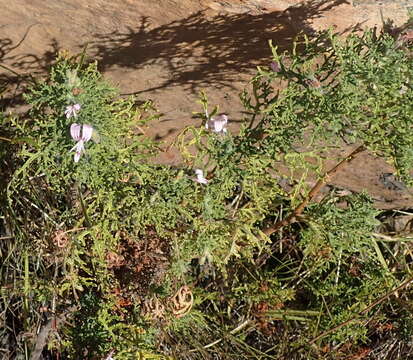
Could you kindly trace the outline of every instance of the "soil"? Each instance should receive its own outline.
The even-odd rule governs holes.
[[[122,95],[135,94],[142,100],[149,99],[153,100],[163,116],[149,127],[148,133],[156,139],[170,142],[184,126],[200,123],[191,114],[201,109],[196,103],[200,90],[205,90],[211,103],[219,105],[221,111],[227,113],[234,129],[242,119],[242,109],[238,95],[246,86],[257,65],[268,65],[271,54],[267,43],[270,39],[282,49],[291,48],[293,38],[301,31],[310,34],[315,31],[332,27],[337,33],[346,34],[353,30],[382,25],[384,19],[391,19],[397,26],[407,21],[407,9],[413,6],[413,1],[337,0],[333,1],[263,0],[81,0],[0,0],[2,15],[0,19],[0,63],[10,70],[0,69],[0,79],[11,83],[3,100],[4,104],[14,106],[19,101],[17,95],[22,88],[20,81],[22,75],[44,76],[59,50],[65,49],[74,54],[79,53],[87,44],[87,55],[99,61],[99,66],[109,80],[120,88]],[[413,195],[392,177],[393,169],[382,160],[363,153],[334,181],[336,186],[356,192],[367,190],[380,208],[401,208],[412,207]],[[163,154],[158,160],[164,163],[178,164],[180,160],[177,154],[171,151]]]

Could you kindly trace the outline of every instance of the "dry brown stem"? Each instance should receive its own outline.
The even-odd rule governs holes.
[[[265,235],[269,236],[278,230],[287,225],[294,223],[299,215],[302,213],[305,208],[318,193],[324,185],[331,181],[335,174],[340,170],[347,164],[351,162],[356,156],[365,150],[365,148],[362,144],[353,151],[346,157],[328,171],[325,174],[314,186],[310,191],[305,199],[294,209],[292,213],[285,218],[279,221],[273,225],[263,230]]]
[[[368,312],[376,306],[380,304],[394,294],[410,285],[413,281],[413,278],[410,278],[404,282],[400,285],[394,289],[390,291],[376,300],[371,304],[361,311],[354,317],[339,324],[338,325],[323,332],[309,341],[310,346],[322,338],[328,335],[353,322],[360,321],[360,317]]]

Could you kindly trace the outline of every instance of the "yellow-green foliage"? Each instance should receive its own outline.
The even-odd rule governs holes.
[[[2,172],[0,245],[1,263],[0,339],[5,350],[12,348],[18,358],[29,357],[36,346],[37,334],[56,315],[60,332],[49,332],[46,343],[52,351],[70,359],[102,359],[112,351],[115,359],[159,359],[168,357],[192,359],[291,358],[318,358],[317,347],[309,347],[309,340],[322,333],[316,345],[334,345],[338,355],[343,344],[354,343],[353,349],[373,341],[374,324],[390,322],[404,337],[411,336],[411,323],[394,320],[394,313],[411,313],[410,307],[401,305],[409,296],[392,309],[384,297],[372,311],[364,310],[403,281],[410,272],[411,258],[401,244],[385,244],[371,234],[378,229],[378,213],[365,193],[338,198],[333,192],[318,203],[307,203],[300,215],[269,236],[265,229],[289,215],[308,195],[307,177],[323,179],[323,153],[339,141],[360,146],[392,162],[402,179],[410,185],[413,160],[413,135],[411,131],[413,110],[411,49],[387,34],[368,31],[361,36],[351,35],[344,41],[326,32],[313,39],[300,38],[294,52],[280,54],[272,47],[277,68],[261,67],[252,81],[253,92],[241,94],[246,114],[238,132],[215,132],[204,127],[218,112],[210,109],[205,93],[201,95],[202,112],[198,113],[199,125],[185,129],[174,142],[184,161],[180,168],[156,164],[159,145],[138,130],[157,115],[150,102],[137,105],[135,98],[119,98],[117,92],[103,80],[95,65],[59,57],[47,80],[35,82],[24,96],[31,109],[24,117],[1,117],[0,155]],[[93,126],[93,135],[77,163],[71,150],[76,143],[70,132],[73,123]],[[195,182],[195,169],[202,169],[208,184]],[[80,105],[76,115],[66,116],[67,106]],[[287,86],[279,91],[279,80]]]

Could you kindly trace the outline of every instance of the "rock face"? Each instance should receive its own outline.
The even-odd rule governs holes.
[[[101,69],[109,79],[121,89],[122,94],[137,94],[143,99],[152,99],[163,114],[162,118],[151,126],[149,133],[158,139],[169,141],[185,126],[197,122],[191,117],[192,111],[198,110],[196,102],[200,90],[205,89],[211,104],[219,104],[221,111],[228,113],[233,120],[240,120],[243,115],[238,93],[244,88],[257,65],[268,64],[270,53],[267,43],[270,39],[281,48],[289,48],[295,36],[302,31],[309,33],[331,27],[342,34],[364,27],[381,26],[383,17],[393,19],[395,24],[403,24],[407,19],[407,8],[413,4],[406,1],[337,0],[333,1],[259,0],[62,0],[13,0],[13,7],[9,0],[0,0],[2,15],[0,19],[0,63],[19,74],[43,75],[59,50],[65,49],[78,54],[87,43],[87,53],[98,60]],[[378,206],[387,208],[411,206],[412,202],[406,190],[388,189],[380,180],[380,175],[393,172],[387,165],[364,154],[360,159],[363,170],[362,174],[350,170],[341,177],[337,185],[357,191],[366,188],[376,199]],[[175,164],[180,161],[175,153],[165,153],[159,161]],[[19,80],[14,74],[0,67],[0,80]],[[10,87],[9,103],[14,103],[13,91],[17,89]]]

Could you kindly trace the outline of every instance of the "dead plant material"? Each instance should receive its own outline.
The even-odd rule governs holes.
[[[113,270],[115,276],[118,280],[123,296],[130,297],[134,297],[139,296],[142,300],[147,294],[151,286],[156,286],[161,284],[169,265],[169,261],[170,245],[167,239],[159,237],[154,229],[148,229],[145,233],[138,237],[132,236],[124,232],[117,234],[121,237],[118,248],[115,252],[109,252],[106,256],[108,267]]]
[[[362,347],[364,348],[359,349],[356,354],[351,355],[348,359],[351,360],[362,360],[367,358],[372,351],[372,349],[366,347]]]
[[[269,305],[268,303],[263,301],[253,306],[252,311],[257,320],[256,322],[256,326],[259,331],[266,336],[270,336],[273,335],[273,331],[272,324],[267,320],[265,316],[269,309]]]
[[[160,300],[156,297],[152,297],[152,298],[145,301],[142,307],[142,311],[141,312],[143,316],[148,317],[153,320],[163,320],[165,319],[166,309],[165,307]]]
[[[396,47],[408,46],[412,46],[413,44],[413,30],[410,29],[402,33],[398,38],[396,42]]]
[[[124,265],[125,265],[125,260],[123,256],[111,251],[106,254],[106,259],[107,265],[109,269],[120,267]]]
[[[49,334],[52,330],[56,331],[61,323],[65,321],[66,317],[70,316],[72,314],[77,310],[77,306],[71,306],[58,315],[52,314],[48,320],[40,329],[35,341],[34,348],[31,355],[30,360],[38,360],[43,359],[42,352],[46,345]]]
[[[254,315],[256,328],[265,336],[272,336],[276,334],[279,329],[278,324],[279,326],[280,321],[275,321],[268,318],[268,311],[273,310],[277,310],[281,309],[285,306],[282,302],[272,305],[265,301],[260,301],[262,302],[257,303],[252,306],[252,315]]]
[[[60,249],[63,249],[68,247],[70,241],[66,231],[60,230],[56,230],[58,231],[55,231],[52,237],[52,241],[53,245]]]
[[[395,327],[392,323],[385,323],[383,324],[377,324],[376,326],[376,330],[380,333],[385,333],[393,331]]]
[[[190,311],[193,305],[193,295],[191,291],[188,286],[182,286],[171,299],[172,304],[171,309],[173,315],[178,318],[182,317],[188,314]]]
[[[126,308],[130,306],[132,306],[132,301],[129,299],[122,297],[118,297],[116,301],[116,305],[120,308]]]

